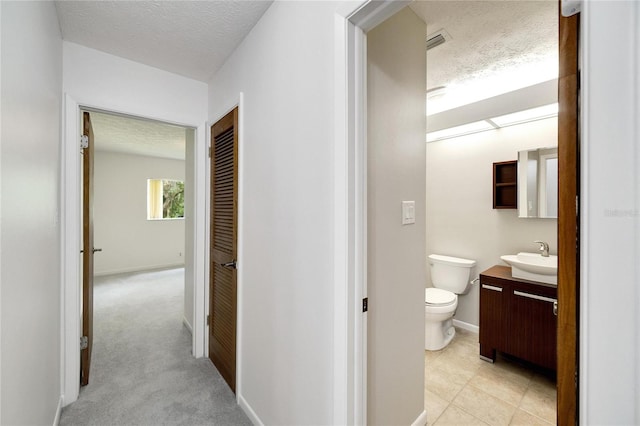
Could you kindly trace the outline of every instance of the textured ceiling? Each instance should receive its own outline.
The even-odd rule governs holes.
[[[428,35],[444,28],[451,37],[446,43],[429,51],[427,55],[427,88],[447,85],[447,93],[427,100],[427,113],[432,114],[552,79],[557,77],[558,67],[557,0],[497,0],[493,1],[415,0],[410,7],[426,22]],[[83,1],[56,0],[56,7],[64,40],[70,41],[191,78],[207,82],[249,32],[271,4],[273,0],[133,1],[111,0]],[[184,129],[175,126],[96,113],[92,113],[98,149],[174,158],[184,158]]]
[[[106,151],[122,153],[185,160],[185,128],[160,122],[97,112],[90,112],[95,141],[95,150],[100,151]]]
[[[82,1],[60,0],[55,2],[63,38],[69,41],[191,78],[207,82],[254,26],[271,4],[272,0],[244,1],[124,1],[120,0]]]
[[[409,6],[427,23],[427,35],[445,28],[451,38],[443,44],[430,50],[427,55],[427,89],[446,85],[446,94],[430,99],[427,103],[428,115],[556,78],[558,74],[558,6],[556,0],[499,0],[495,1],[415,1]]]

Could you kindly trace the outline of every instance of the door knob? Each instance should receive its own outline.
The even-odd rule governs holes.
[[[235,259],[233,260],[225,263],[221,263],[220,266],[233,269],[236,269],[236,261]]]

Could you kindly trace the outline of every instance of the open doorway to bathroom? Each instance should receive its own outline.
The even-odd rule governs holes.
[[[466,258],[477,262],[467,290],[458,295],[458,303],[452,323],[456,334],[452,342],[440,350],[425,351],[425,404],[429,423],[469,424],[477,421],[493,424],[556,424],[555,338],[548,350],[554,365],[542,364],[529,350],[506,345],[509,324],[517,324],[519,319],[510,319],[506,307],[514,292],[510,287],[474,280],[496,266],[505,279],[512,279],[510,266],[500,259],[504,255],[531,252],[538,256],[539,241],[547,242],[552,257],[558,253],[557,214],[542,214],[536,207],[544,201],[539,187],[528,200],[522,190],[536,186],[536,179],[525,182],[527,165],[517,159],[555,150],[557,157],[558,135],[558,11],[556,2],[429,2],[414,2],[409,7],[427,23],[426,253]],[[541,319],[531,313],[524,324],[548,322],[555,334],[553,303],[557,298],[556,291],[545,288],[534,302],[542,306],[549,318]],[[496,322],[500,323],[494,356],[479,358],[479,344]],[[508,164],[517,172],[500,182],[497,196],[494,164]],[[427,287],[437,287],[427,264]],[[513,200],[507,203],[495,202],[502,195]],[[531,294],[518,289],[515,294]]]
[[[395,423],[447,422],[447,417],[433,419],[433,410],[428,407],[415,421],[403,419],[401,412],[415,412],[416,408],[413,398],[415,382],[408,373],[415,370],[412,357],[408,356],[391,359],[388,354],[399,354],[410,349],[409,340],[417,340],[409,318],[414,318],[414,305],[411,300],[419,300],[420,287],[415,291],[412,277],[422,275],[421,287],[424,299],[424,284],[426,276],[424,242],[421,248],[408,239],[424,231],[424,220],[418,212],[425,207],[426,201],[416,190],[415,181],[410,179],[415,173],[426,169],[425,164],[414,160],[417,148],[413,143],[413,133],[421,118],[411,114],[413,121],[397,124],[393,121],[406,114],[407,96],[412,93],[400,84],[410,74],[408,65],[391,66],[373,55],[375,48],[380,47],[388,52],[386,58],[393,57],[396,65],[410,55],[404,47],[397,45],[397,38],[406,36],[405,31],[409,26],[407,21],[395,27],[399,30],[377,40],[381,44],[371,47],[377,23],[362,25],[367,32],[364,39],[357,36],[352,48],[356,56],[355,79],[361,74],[358,68],[358,40],[366,41],[367,81],[367,121],[366,151],[358,144],[362,137],[355,136],[356,216],[359,201],[357,189],[361,183],[358,162],[364,158],[366,169],[364,186],[366,211],[364,225],[366,270],[363,291],[370,301],[364,300],[364,328],[368,329],[366,366],[367,370],[367,421],[374,423],[384,421],[378,414],[394,410],[384,410],[379,407],[397,406]],[[579,284],[577,273],[576,221],[577,215],[576,193],[579,174],[576,153],[578,148],[577,129],[577,38],[577,16],[570,19],[560,18],[560,38],[555,31],[555,40],[561,39],[560,56],[562,63],[571,62],[566,74],[556,66],[556,75],[561,77],[553,100],[560,101],[558,118],[561,122],[556,139],[563,144],[559,147],[558,230],[557,252],[560,256],[558,279],[562,281],[565,305],[560,304],[558,316],[558,333],[562,332],[566,338],[558,339],[558,423],[573,424],[576,418],[577,383],[575,383],[577,349],[576,344],[578,325],[575,317]],[[390,398],[385,391],[389,384],[406,390],[400,398]],[[469,413],[463,409],[461,414],[455,404],[451,404],[453,413],[453,423],[465,421],[464,415]],[[478,130],[466,127],[464,134],[452,135],[458,137],[478,135]],[[391,363],[398,367],[392,378],[384,367]],[[384,97],[374,91],[389,85],[395,90],[383,90]],[[354,113],[349,114],[359,122],[357,101]],[[461,174],[477,179],[469,169]],[[479,329],[459,330],[459,336]],[[395,51],[404,51],[406,55],[399,57],[393,56]],[[422,305],[420,318],[416,321],[424,321],[424,305]],[[478,354],[478,337],[475,337],[474,352]],[[530,420],[540,419],[542,424],[549,423],[534,415],[533,419],[522,415]],[[513,118],[495,114],[487,118]],[[465,422],[478,420],[482,415],[478,414]],[[425,360],[424,350],[421,350],[423,372]],[[441,133],[437,138],[431,136],[430,140],[445,139]],[[450,123],[439,130],[458,126]],[[513,421],[516,407],[507,420]],[[372,77],[372,68],[381,73]],[[424,50],[412,54],[426,56]],[[483,271],[476,267],[475,276]],[[390,270],[398,273],[384,276]],[[398,220],[397,227],[393,227],[393,220]],[[503,127],[497,122],[493,129]],[[361,241],[356,232],[356,244]],[[570,378],[575,387],[568,386]],[[559,18],[554,10],[554,21]],[[460,203],[467,203],[465,198],[461,198]],[[429,117],[428,124],[433,122],[433,117]],[[397,199],[403,200],[401,208]],[[458,5],[469,5],[466,1]],[[409,178],[409,185],[403,186]],[[425,63],[423,77],[427,68]],[[573,222],[567,218],[572,215]]]

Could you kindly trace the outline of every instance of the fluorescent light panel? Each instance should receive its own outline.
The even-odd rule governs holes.
[[[439,140],[451,138],[470,134],[484,131],[493,129],[494,127],[489,124],[484,120],[450,128],[428,133],[427,136],[427,142],[431,142]]]
[[[453,138],[480,132],[538,120],[557,116],[558,112],[558,102],[540,107],[534,108],[480,121],[427,133],[427,142],[432,142],[445,139]]]
[[[558,102],[553,104],[547,105],[501,116],[499,117],[492,118],[490,119],[500,127],[503,127],[551,117],[558,115]]]

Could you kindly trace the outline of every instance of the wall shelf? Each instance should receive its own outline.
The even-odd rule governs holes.
[[[493,209],[517,209],[517,161],[510,161],[493,163]]]

